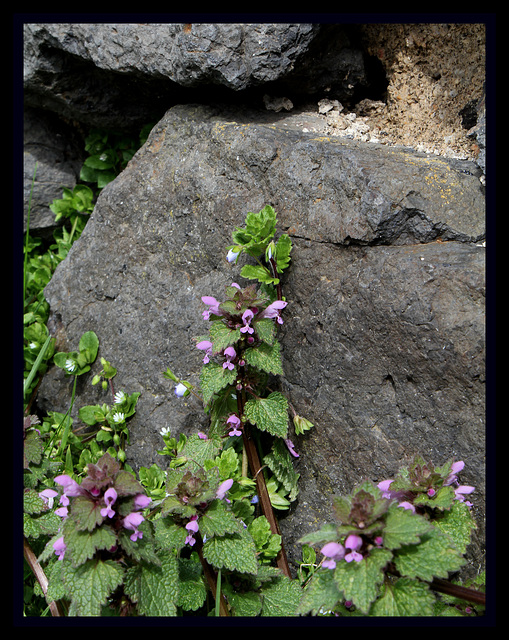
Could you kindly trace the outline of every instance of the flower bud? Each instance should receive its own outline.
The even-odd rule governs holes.
[[[303,434],[306,431],[310,429],[314,426],[311,422],[301,416],[295,415],[293,419],[296,434],[299,435]]]

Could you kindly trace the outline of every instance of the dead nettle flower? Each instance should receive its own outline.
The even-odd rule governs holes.
[[[242,435],[242,432],[237,428],[241,425],[241,420],[235,414],[231,414],[233,415],[230,415],[226,422],[227,424],[231,426],[231,430],[228,435],[231,436],[238,436]]]
[[[277,300],[272,303],[264,310],[258,315],[258,318],[275,318],[279,324],[283,324],[283,321],[280,315],[282,309],[284,309],[287,305],[287,301]]]
[[[236,358],[237,354],[233,346],[231,346],[226,348],[223,352],[224,355],[226,359],[224,363],[223,364],[223,369],[227,368],[232,371],[235,367],[234,363],[231,361]]]

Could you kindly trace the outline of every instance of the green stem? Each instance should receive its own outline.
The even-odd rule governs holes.
[[[219,569],[217,575],[216,584],[215,607],[215,615],[216,617],[220,617],[221,613],[220,614],[221,592],[221,569]]]
[[[35,376],[47,350],[49,346],[51,340],[51,336],[48,336],[35,361],[27,378],[25,379],[23,389],[24,395],[29,388]]]
[[[26,277],[28,258],[28,242],[29,238],[30,218],[31,206],[33,190],[35,181],[35,177],[37,169],[37,162],[35,165],[31,188],[30,193],[28,209],[27,214],[27,224],[25,242],[24,268],[23,273],[23,302],[25,305],[26,287]]]

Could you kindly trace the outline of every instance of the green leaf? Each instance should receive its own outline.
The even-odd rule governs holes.
[[[267,284],[279,284],[279,279],[273,277],[271,273],[267,268],[262,265],[251,265],[247,264],[242,267],[240,275],[247,279],[257,280],[260,282]]]
[[[86,530],[91,531],[103,521],[104,519],[100,512],[102,507],[99,501],[91,500],[83,496],[78,496],[73,499],[71,509],[71,515],[75,525],[78,530]]]
[[[97,550],[108,550],[116,545],[116,536],[112,528],[108,526],[97,527],[92,531],[81,531],[76,529],[74,521],[69,518],[64,521],[63,531],[66,548],[66,558],[70,559],[73,567],[77,567],[83,564],[88,560],[93,558]]]
[[[263,371],[277,375],[283,375],[283,370],[280,351],[280,345],[278,341],[274,341],[273,345],[263,343],[256,347],[252,347],[245,350],[245,360],[247,364]]]
[[[472,517],[469,507],[463,501],[455,500],[451,509],[433,521],[434,526],[447,535],[453,540],[459,552],[465,554],[467,547],[471,540],[472,531],[476,528],[476,524]]]
[[[102,605],[106,604],[108,596],[123,582],[123,570],[119,564],[110,560],[103,561],[97,558],[89,560],[77,568],[73,568],[70,562],[64,560],[62,564],[62,579],[71,600],[71,605],[69,611],[69,616],[100,616]]]
[[[97,356],[99,345],[99,341],[96,334],[92,331],[88,331],[82,335],[79,344],[79,350],[84,354],[87,363],[93,363]]]
[[[40,464],[44,449],[44,445],[37,431],[32,430],[27,433],[23,443],[24,467],[26,470],[30,464]]]
[[[221,364],[210,362],[202,367],[200,375],[200,383],[204,404],[208,405],[214,395],[226,387],[235,383],[237,373],[235,368],[231,370],[223,368]]]
[[[448,573],[456,571],[467,562],[461,555],[450,538],[437,529],[432,529],[427,533],[423,535],[419,544],[403,547],[397,551],[394,557],[395,566],[402,576],[430,581],[435,577],[448,578]]]
[[[291,501],[296,499],[298,492],[298,481],[300,474],[296,472],[293,463],[292,457],[284,441],[279,438],[275,438],[271,451],[263,458],[263,462],[268,465],[274,475],[283,485]]]
[[[273,435],[283,438],[287,438],[288,424],[288,403],[285,397],[279,392],[273,392],[266,398],[258,398],[248,400],[245,405],[244,415],[248,421],[257,426],[260,430],[269,432]]]
[[[159,556],[162,566],[149,565],[142,563],[128,570],[125,582],[126,594],[134,601],[138,603],[138,615],[157,617],[177,616],[177,609],[179,580],[178,561],[176,556],[171,550],[160,552]]]
[[[241,336],[240,329],[230,329],[223,321],[219,320],[211,323],[210,328],[210,340],[212,343],[212,349],[214,353],[218,353],[239,340]]]
[[[240,617],[250,618],[258,616],[261,613],[262,603],[261,595],[254,591],[249,591],[241,592],[227,583],[225,583],[222,589],[223,592],[226,596],[235,616]]]
[[[190,558],[179,558],[179,589],[177,605],[186,611],[193,611],[198,609],[204,604],[207,594],[207,590],[203,579],[201,563],[196,559],[198,554],[194,553]]]
[[[346,600],[350,600],[364,613],[368,613],[370,606],[374,602],[378,595],[378,585],[382,583],[384,579],[384,568],[390,561],[392,557],[392,553],[385,549],[373,549],[368,557],[364,558],[359,562],[353,561],[349,563],[342,561],[337,564],[334,570],[334,578],[339,590],[342,591]]]
[[[245,224],[244,228],[236,228],[231,235],[235,243],[243,247],[246,252],[255,257],[263,253],[267,245],[271,240],[274,234],[276,225],[276,214],[273,208],[269,204],[257,214],[251,212],[246,215]]]
[[[242,527],[241,523],[236,519],[233,513],[226,508],[223,500],[215,499],[209,505],[206,512],[202,516],[199,521],[200,533],[208,538],[215,536],[222,536],[228,533],[237,533],[241,531]]]
[[[143,534],[143,538],[138,538],[134,543],[130,538],[130,531],[124,528],[119,533],[119,542],[123,550],[132,558],[139,562],[151,563],[160,566],[161,562],[154,549],[154,536],[151,522],[145,520],[140,524],[139,529]]]
[[[261,592],[263,598],[263,602],[261,615],[265,617],[290,617],[298,615],[297,611],[302,594],[300,583],[296,580],[292,580],[285,576],[281,577],[263,586]]]
[[[304,615],[310,613],[315,616],[321,612],[332,611],[341,598],[341,593],[338,588],[334,579],[334,571],[327,569],[315,573],[303,591],[302,596],[297,609],[297,614]]]
[[[393,583],[385,583],[382,596],[375,602],[370,610],[370,616],[396,616],[400,617],[407,616],[419,617],[426,616],[434,616],[433,606],[435,601],[435,597],[429,590],[428,585],[419,581],[406,578],[402,578]]]
[[[258,564],[256,556],[256,547],[252,538],[246,529],[242,529],[240,532],[223,536],[215,536],[211,539],[206,541],[203,547],[203,554],[209,563],[218,568],[225,568],[234,571],[251,574],[257,574]]]
[[[396,505],[392,505],[387,512],[386,520],[386,524],[383,530],[384,547],[388,549],[397,549],[404,545],[418,544],[422,536],[432,528],[430,522],[421,516],[412,512],[412,511]]]
[[[278,240],[276,246],[276,253],[275,257],[277,266],[277,272],[280,273],[286,268],[287,268],[290,262],[290,253],[292,248],[292,244],[290,239],[287,234],[282,234]]]
[[[161,548],[171,549],[172,548],[179,550],[185,546],[185,540],[187,536],[187,532],[185,528],[174,523],[171,517],[160,517],[155,522],[155,543]]]
[[[253,325],[260,340],[269,345],[273,345],[275,340],[276,333],[274,321],[269,318],[264,318],[254,322]]]

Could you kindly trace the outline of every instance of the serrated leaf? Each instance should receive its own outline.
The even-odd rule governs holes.
[[[228,602],[232,609],[235,616],[240,617],[250,618],[258,616],[260,614],[262,606],[262,599],[260,594],[254,591],[240,592],[227,583],[222,587],[222,591],[227,598]]]
[[[293,463],[292,457],[286,445],[282,439],[275,438],[271,451],[263,458],[263,462],[268,465],[277,480],[282,483],[291,501],[295,500],[298,494],[298,481],[300,474],[296,472]]]
[[[309,613],[316,616],[319,612],[333,610],[341,597],[341,593],[338,588],[334,579],[334,571],[328,570],[319,571],[315,573],[303,591],[302,596],[297,609],[297,613],[301,615],[305,615]]]
[[[35,490],[31,489],[25,491],[23,495],[23,509],[25,513],[34,514],[41,513],[47,508],[45,503]]]
[[[264,343],[261,344],[256,347],[246,349],[244,356],[247,364],[268,373],[279,375],[283,375],[283,371],[280,350],[280,344],[276,339],[272,345]]]
[[[261,615],[264,617],[290,617],[298,615],[297,611],[302,594],[302,590],[298,581],[289,579],[285,575],[264,585],[261,590],[262,598],[262,610]]]
[[[408,509],[393,505],[388,510],[383,531],[384,547],[388,549],[397,549],[404,545],[408,545],[417,544],[423,535],[433,527],[428,520]]]
[[[97,527],[92,531],[80,531],[76,529],[73,519],[65,519],[63,531],[66,547],[66,558],[69,558],[74,568],[84,563],[88,560],[93,558],[97,550],[107,550],[113,547],[117,541],[116,536],[112,528],[108,526]]]
[[[267,268],[262,265],[248,265],[250,264],[242,266],[240,275],[247,279],[257,280],[260,282],[267,284],[279,284],[279,279],[273,277],[271,273]]]
[[[373,605],[370,610],[370,616],[399,616],[397,617],[410,616],[418,617],[427,616],[434,616],[434,611],[433,606],[435,601],[435,597],[429,590],[428,585],[422,582],[406,578],[402,578],[393,583],[385,583],[382,595]]]
[[[78,496],[73,499],[71,510],[71,515],[77,529],[80,530],[88,530],[90,531],[100,524],[104,519],[100,512],[103,505],[98,501],[92,500],[82,496]]]
[[[392,557],[392,553],[385,549],[373,549],[368,557],[364,558],[359,562],[353,561],[349,563],[342,561],[337,564],[334,570],[334,579],[339,590],[342,591],[346,600],[351,600],[363,613],[367,613],[371,605],[378,596],[378,585],[382,583],[384,579],[384,568],[390,561]]]
[[[273,435],[283,438],[287,438],[288,424],[288,403],[285,397],[279,392],[273,392],[266,398],[251,399],[246,402],[244,410],[244,414],[247,420],[258,427],[260,430],[269,432]]]
[[[151,563],[156,565],[160,565],[160,560],[155,551],[154,544],[155,540],[151,522],[145,520],[140,524],[139,529],[144,536],[133,542],[130,538],[130,531],[123,529],[119,532],[118,541],[122,548],[130,557],[139,562]]]
[[[100,616],[102,606],[106,604],[108,596],[123,582],[123,569],[119,564],[109,560],[103,561],[97,558],[89,560],[75,569],[70,562],[64,560],[62,564],[62,579],[71,602],[69,616]]]
[[[161,548],[171,549],[172,548],[179,550],[185,546],[185,541],[187,536],[187,532],[185,528],[174,523],[171,518],[161,517],[154,522],[155,528],[154,534],[156,544]]]
[[[138,603],[138,615],[157,617],[177,616],[178,589],[179,581],[177,558],[172,551],[164,551],[159,554],[161,566],[150,565],[142,563],[128,570],[125,582],[126,594],[134,601]]]
[[[463,502],[456,500],[453,504],[451,509],[433,522],[434,526],[447,535],[453,540],[459,552],[465,554],[467,547],[471,540],[471,536],[472,532],[477,526],[473,519],[469,507]]]
[[[208,405],[214,395],[226,387],[233,384],[236,379],[236,368],[230,370],[227,368],[223,368],[221,364],[210,362],[202,367],[200,375],[200,383],[204,404]]]
[[[273,345],[275,340],[276,333],[274,321],[269,318],[263,318],[257,321],[252,324],[260,340],[269,345]]]
[[[44,445],[37,431],[32,430],[27,433],[23,443],[24,468],[28,469],[30,464],[39,464],[41,461],[44,449]]]
[[[429,497],[426,493],[422,493],[415,497],[413,504],[416,506],[424,506],[441,510],[450,509],[455,500],[454,488],[451,486],[443,486],[437,490],[435,496]]]
[[[26,513],[23,514],[23,532],[25,537],[35,539],[42,535],[44,536],[56,534],[61,524],[61,519],[52,511],[48,511],[48,512],[40,514],[34,517],[29,515]]]
[[[222,536],[227,533],[233,533],[240,532],[242,528],[241,524],[235,517],[233,513],[226,508],[222,500],[214,499],[209,505],[206,511],[199,520],[200,533],[208,539],[213,536]]]
[[[240,329],[230,329],[222,320],[211,322],[210,329],[210,340],[212,343],[212,349],[214,353],[219,353],[229,346],[237,342],[241,336]]]
[[[467,562],[461,555],[450,538],[437,529],[433,528],[423,535],[419,544],[403,547],[397,551],[394,557],[395,566],[402,576],[430,581],[435,577],[447,578],[449,573],[456,571]]]
[[[179,589],[177,605],[186,611],[195,610],[199,609],[205,601],[207,594],[207,589],[204,583],[201,563],[192,558],[179,558]]]
[[[256,556],[256,548],[253,540],[247,530],[243,529],[239,533],[229,534],[221,537],[216,536],[206,542],[203,547],[203,552],[204,556],[210,564],[217,568],[225,568],[234,571],[251,574],[257,574],[258,564]]]
[[[290,262],[290,253],[292,248],[292,244],[290,239],[287,234],[282,234],[278,240],[276,246],[276,256],[277,272],[280,273],[286,268],[287,268]]]
[[[337,542],[337,528],[335,524],[331,523],[326,523],[317,531],[310,532],[299,539],[299,544],[318,544],[323,545],[329,542]]]

